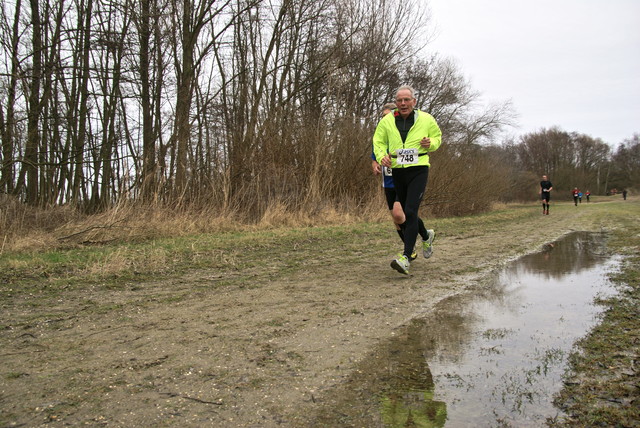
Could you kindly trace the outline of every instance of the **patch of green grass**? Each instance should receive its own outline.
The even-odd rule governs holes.
[[[29,375],[27,373],[19,372],[9,372],[4,376],[6,380],[18,379]]]
[[[567,374],[564,387],[555,400],[556,404],[566,412],[566,417],[549,422],[549,426],[636,426],[640,418],[640,391],[637,380],[640,374],[637,367],[637,360],[640,353],[640,326],[638,322],[640,310],[640,229],[638,214],[625,216],[623,211],[612,205],[608,215],[617,217],[618,225],[614,230],[608,245],[610,252],[624,255],[625,259],[619,271],[611,274],[610,278],[617,286],[619,293],[606,299],[600,299],[599,303],[606,307],[602,321],[584,338],[578,342],[577,349],[569,358],[570,370]]]
[[[266,322],[265,324],[266,326],[275,327],[281,327],[285,325],[286,323],[286,319],[281,317],[276,317],[278,318],[275,318]]]

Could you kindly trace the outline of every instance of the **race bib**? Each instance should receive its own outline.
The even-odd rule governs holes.
[[[417,164],[419,156],[418,155],[418,149],[414,148],[408,149],[400,149],[396,150],[397,158],[397,164],[402,165],[408,165]]]
[[[383,176],[392,176],[392,169],[387,167],[382,166],[382,172]]]

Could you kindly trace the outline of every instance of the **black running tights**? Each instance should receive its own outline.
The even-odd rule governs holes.
[[[418,218],[418,212],[426,187],[428,179],[429,166],[413,166],[404,168],[393,168],[393,175],[394,184],[397,194],[398,199],[401,204],[405,214],[406,220],[404,230],[405,237],[404,242],[404,250],[403,254],[409,258],[414,249],[417,238],[419,225]]]

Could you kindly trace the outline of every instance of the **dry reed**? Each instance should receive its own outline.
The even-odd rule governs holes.
[[[178,210],[166,206],[122,203],[108,210],[91,215],[84,215],[68,207],[56,207],[45,209],[31,207],[13,200],[0,207],[0,227],[2,243],[0,255],[4,252],[21,252],[40,251],[89,245],[99,245],[112,243],[139,242],[161,238],[186,236],[203,233],[273,229],[285,227],[308,227],[322,225],[345,224],[364,221],[384,221],[389,219],[381,194],[376,194],[368,203],[358,206],[353,202],[346,203],[343,199],[340,204],[321,203],[313,207],[309,205],[293,207],[278,201],[268,205],[259,221],[245,221],[242,215],[230,209],[224,211],[217,207],[194,207]],[[125,260],[118,260],[117,252],[98,270],[119,269],[119,265],[129,263]]]

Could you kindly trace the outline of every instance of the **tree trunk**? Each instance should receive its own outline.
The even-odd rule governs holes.
[[[151,0],[141,0],[140,5],[140,16],[138,25],[140,48],[139,54],[140,64],[141,97],[142,119],[142,139],[143,157],[141,177],[141,196],[144,201],[152,200],[157,190],[155,144],[153,132],[153,125],[150,74],[150,49],[151,27],[150,23],[151,15]]]
[[[40,86],[42,75],[42,39],[39,6],[39,0],[30,0],[31,10],[33,60],[31,74],[29,100],[28,109],[27,138],[23,167],[26,172],[26,202],[30,204],[36,204],[39,202],[38,193],[38,150],[40,143],[39,121],[41,108],[40,97]]]
[[[86,8],[81,8],[81,10],[85,9],[85,20],[79,31],[82,35],[82,41],[79,54],[81,58],[80,73],[79,102],[78,120],[77,133],[73,148],[74,174],[71,189],[71,202],[75,204],[79,204],[81,200],[86,201],[87,197],[86,190],[84,187],[84,156],[88,115],[88,86],[90,70],[91,38],[91,18],[93,6],[93,0],[87,0]]]
[[[0,173],[0,192],[12,193],[14,190],[14,180],[15,166],[14,150],[15,144],[14,139],[15,113],[14,113],[19,62],[18,55],[19,31],[19,23],[21,4],[21,0],[16,0],[15,13],[11,37],[11,74],[7,91],[7,111],[6,118],[0,118],[3,124],[2,135],[2,146],[3,160],[2,169]]]

